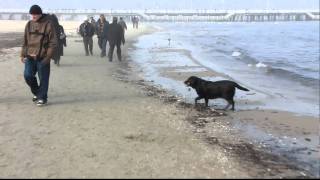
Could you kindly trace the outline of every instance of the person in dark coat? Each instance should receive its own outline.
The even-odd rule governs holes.
[[[120,19],[118,23],[119,24],[120,24],[123,29],[124,34],[127,29],[127,26],[125,21],[124,21],[122,17],[120,17]]]
[[[54,60],[55,63],[58,67],[60,64],[60,59],[62,55],[63,57],[64,53],[64,47],[68,46],[67,45],[66,40],[66,35],[64,31],[64,29],[62,25],[59,25],[58,45],[58,59]]]
[[[95,17],[90,17],[90,23],[94,26],[96,26],[96,22],[94,18]]]
[[[50,20],[53,25],[53,26],[55,30],[57,41],[59,42],[60,33],[61,33],[59,26],[60,26],[59,21],[56,15],[54,14],[47,14],[48,19]],[[61,56],[59,51],[60,47],[59,48],[60,44],[58,42],[57,47],[54,52],[52,58],[53,59],[55,64],[57,64],[58,61],[60,61],[60,56]]]
[[[106,20],[104,15],[102,14],[101,14],[99,19],[96,24],[96,32],[98,39],[98,43],[100,50],[101,48],[101,52],[100,56],[102,57],[106,56],[106,52],[107,38],[107,34],[106,32],[108,28],[109,24],[110,23]]]
[[[133,30],[135,27],[135,20],[136,22],[135,17],[134,15],[133,17],[131,17],[132,24],[133,26]]]
[[[138,29],[139,19],[138,17],[135,17],[135,23],[136,29]]]
[[[94,27],[91,23],[90,24],[88,19],[85,19],[84,23],[81,24],[79,28],[80,34],[83,38],[83,41],[85,49],[86,56],[89,56],[89,52],[90,50],[90,54],[93,55],[93,40],[92,38],[95,32],[95,28]]]
[[[121,55],[121,43],[124,44],[125,42],[124,34],[123,32],[123,28],[117,22],[117,17],[113,17],[113,21],[111,25],[110,23],[108,30],[107,31],[107,35],[110,47],[109,50],[108,57],[110,62],[111,62],[113,57],[113,52],[116,45],[117,47],[117,56],[119,61],[121,61],[122,60]]]

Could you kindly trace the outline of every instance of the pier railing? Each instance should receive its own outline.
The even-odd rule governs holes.
[[[110,9],[106,10],[88,9],[45,9],[44,12],[56,14],[60,20],[71,20],[80,21],[87,17],[93,17],[98,18],[100,14],[104,14],[108,18],[115,16],[124,17],[125,20],[130,20],[134,16],[138,16],[141,21],[220,21],[243,22],[272,21],[320,21],[320,15],[319,10],[211,10],[204,9],[188,10],[181,9],[177,10],[120,10]],[[30,19],[28,12],[28,10],[14,9],[0,9],[0,20],[25,20]]]

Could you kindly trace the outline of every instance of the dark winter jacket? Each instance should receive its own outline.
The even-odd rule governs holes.
[[[120,24],[123,29],[123,30],[127,30],[127,26],[124,20],[121,20],[117,23]]]
[[[66,41],[66,34],[65,34],[63,26],[59,25],[59,29],[60,35],[59,33],[59,38],[58,43],[59,41],[59,45],[58,52],[59,50],[58,54],[61,56],[63,56],[64,52],[63,54],[63,46],[67,47],[65,46],[67,46]]]
[[[107,34],[106,34],[109,24],[109,22],[105,20],[102,23],[101,19],[99,19],[96,24],[96,33],[99,39],[100,38],[107,38]]]
[[[121,44],[121,42],[124,43],[125,41],[123,29],[117,22],[113,22],[113,23],[109,25],[109,27],[107,31],[107,37],[110,44]]]
[[[80,33],[81,36],[84,37],[91,37],[93,36],[95,32],[95,28],[92,24],[88,22],[85,22],[81,24],[79,29]]]

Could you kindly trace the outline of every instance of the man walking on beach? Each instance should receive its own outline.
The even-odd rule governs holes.
[[[113,54],[113,52],[116,45],[117,47],[117,56],[119,61],[121,61],[122,60],[121,55],[121,43],[125,43],[124,35],[122,27],[117,22],[117,17],[113,17],[113,21],[112,24],[109,25],[109,29],[107,32],[107,34],[109,42],[110,47],[108,53],[109,61],[112,62]]]
[[[127,26],[125,22],[121,16],[120,19],[118,23],[119,24],[120,24],[123,30],[124,35],[126,30],[127,30]]]
[[[34,96],[32,100],[39,106],[45,105],[47,103],[49,82],[50,68],[50,62],[53,55],[57,47],[57,40],[55,29],[51,21],[49,20],[48,15],[44,15],[41,8],[37,5],[32,5],[29,12],[33,18],[26,25],[25,29],[24,38],[21,54],[21,62],[25,63],[24,76],[25,80]],[[37,83],[36,73],[38,73],[40,84]]]
[[[104,15],[102,14],[101,13],[99,20],[97,21],[96,30],[98,39],[98,43],[99,47],[101,50],[101,57],[105,57],[106,55],[107,36],[106,32],[108,28],[109,24],[110,23],[106,20]]]
[[[139,19],[137,15],[135,18],[135,23],[136,29],[138,29]]]
[[[95,32],[95,30],[94,26],[90,23],[88,19],[86,18],[84,22],[84,23],[81,24],[79,28],[80,34],[83,38],[84,47],[86,52],[86,56],[89,56],[89,52],[90,50],[90,54],[93,55],[93,40],[92,38]]]
[[[136,16],[135,15],[132,19],[133,28],[139,29],[138,28],[139,18]]]
[[[96,26],[96,22],[94,18],[95,17],[90,17],[90,23],[95,27]]]
[[[134,30],[135,26],[136,19],[134,15],[132,18],[131,16],[132,26],[133,24],[133,28]]]
[[[68,46],[67,45],[66,36],[63,26],[59,24],[58,28],[59,26],[58,42],[58,49],[57,54],[58,52],[59,57],[58,59],[54,61],[57,66],[61,65],[60,64],[60,59],[62,55],[63,57],[64,53],[64,47]]]

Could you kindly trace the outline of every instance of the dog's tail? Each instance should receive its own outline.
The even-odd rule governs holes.
[[[235,83],[235,87],[236,87],[241,90],[245,91],[249,91],[249,90],[239,85],[240,84]]]

